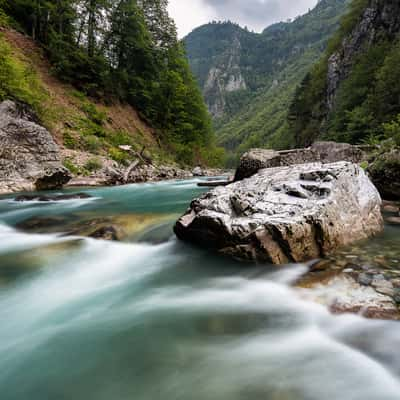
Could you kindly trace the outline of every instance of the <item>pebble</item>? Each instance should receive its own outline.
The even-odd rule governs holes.
[[[390,297],[394,297],[395,294],[394,289],[393,289],[386,287],[378,287],[374,289],[379,293],[385,295],[386,295]]]
[[[398,206],[389,204],[383,207],[383,211],[389,213],[394,213],[398,214],[400,210]]]
[[[388,217],[390,218],[386,218],[386,222],[392,225],[400,225],[400,217]]]
[[[372,276],[369,275],[365,273],[361,273],[358,277],[358,283],[365,286],[369,286],[372,282],[373,281]]]
[[[393,298],[396,303],[399,304],[400,304],[400,289],[396,289],[398,288],[394,289],[394,294]]]
[[[400,288],[400,279],[392,279],[391,281],[394,287],[396,288]],[[400,293],[399,294],[400,296]]]
[[[393,285],[390,281],[378,279],[373,279],[371,283],[371,286],[377,289],[385,288],[393,290],[394,289]]]
[[[362,265],[361,268],[362,270],[367,271],[371,270],[373,267],[367,264],[366,265]]]

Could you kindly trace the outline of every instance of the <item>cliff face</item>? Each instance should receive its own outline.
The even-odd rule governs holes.
[[[219,118],[223,116],[226,108],[226,95],[233,92],[247,89],[247,85],[241,67],[241,53],[242,49],[239,35],[236,35],[232,41],[232,45],[219,58],[219,62],[212,66],[209,71],[206,81],[203,88],[203,93],[206,100],[206,103],[213,117]]]
[[[229,102],[229,98],[230,94],[240,91],[246,91],[249,87],[248,76],[246,72],[247,65],[245,53],[247,48],[252,46],[257,35],[247,31],[239,26],[229,22],[224,23],[212,23],[198,28],[185,39],[188,56],[192,69],[198,81],[204,96],[207,105],[210,112],[215,119],[223,117],[230,107]]]
[[[327,91],[327,105],[330,112],[333,108],[337,91],[340,85],[348,76],[355,62],[357,55],[368,50],[371,46],[384,38],[388,40],[393,40],[400,30],[400,2],[397,0],[371,0],[364,10],[360,19],[352,31],[350,35],[343,39],[341,48],[330,56],[328,62]]]
[[[289,134],[294,136],[296,147],[309,146],[313,141],[322,139],[327,140],[344,141],[357,144],[367,141],[378,141],[384,138],[393,137],[400,112],[400,71],[397,67],[400,63],[400,2],[396,0],[353,0],[349,14],[343,19],[340,30],[335,34],[325,55],[311,70],[299,87],[292,103],[288,122],[290,126]]]

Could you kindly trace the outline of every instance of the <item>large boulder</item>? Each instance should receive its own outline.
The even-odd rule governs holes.
[[[192,202],[188,211],[177,222],[174,229],[178,238],[214,249],[238,259],[280,264],[300,262],[325,256],[339,246],[363,239],[380,232],[383,228],[383,221],[380,209],[381,203],[380,195],[362,169],[355,164],[343,162],[328,164],[316,163],[264,169],[252,177],[209,192]]]
[[[377,156],[373,163],[368,168],[368,172],[373,182],[381,194],[384,199],[400,199],[400,149],[394,149],[388,152],[385,152]]]
[[[54,189],[62,187],[70,178],[70,172],[61,165],[59,148],[50,133],[43,127],[39,125],[36,116],[25,106],[9,101],[5,101],[0,104],[0,193],[37,190]]]
[[[346,143],[326,142],[316,142],[309,148],[280,151],[276,151],[267,149],[254,149],[250,150],[241,157],[240,163],[235,175],[235,181],[239,181],[246,178],[250,177],[255,174],[261,169],[315,162],[330,163],[342,161],[346,161],[354,163],[360,163],[366,156],[361,146],[354,146]]]

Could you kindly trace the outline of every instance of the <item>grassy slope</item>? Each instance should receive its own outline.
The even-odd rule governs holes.
[[[128,105],[122,104],[115,104],[107,105],[86,97],[69,85],[63,83],[51,74],[51,67],[41,49],[28,37],[23,35],[12,29],[2,28],[2,36],[0,40],[7,43],[11,49],[11,57],[18,63],[34,74],[38,86],[35,90],[40,93],[40,102],[38,109],[43,125],[49,129],[62,149],[63,154],[76,159],[77,164],[81,159],[87,160],[90,155],[98,156],[99,160],[110,158],[122,163],[129,163],[129,155],[118,149],[118,145],[131,145],[133,149],[140,150],[145,146],[148,151],[156,161],[165,162],[172,161],[167,154],[167,150],[162,148],[157,139],[156,132],[140,119],[135,109]],[[76,160],[70,160],[73,164]]]

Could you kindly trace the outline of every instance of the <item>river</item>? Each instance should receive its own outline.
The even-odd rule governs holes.
[[[196,180],[84,190],[94,198],[53,203],[15,203],[12,196],[1,197],[0,203],[0,400],[11,400],[246,400],[398,400],[400,396],[400,323],[391,321],[372,321],[353,315],[333,316],[322,306],[302,299],[289,284],[306,270],[302,265],[279,267],[243,265],[179,242],[174,237],[171,229],[177,216],[184,211],[192,198],[203,191],[196,186]],[[89,216],[110,216],[131,222],[131,235],[124,243],[100,241],[59,235],[69,223]],[[14,227],[29,218],[49,219],[60,223],[43,233],[22,233]]]

